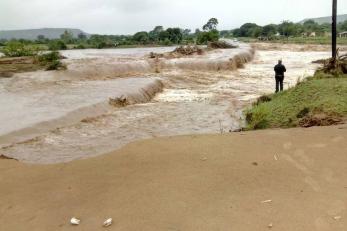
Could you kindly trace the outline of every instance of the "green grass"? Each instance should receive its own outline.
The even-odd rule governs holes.
[[[325,77],[321,74],[314,77],[312,77],[300,83],[295,87],[281,93],[267,96],[265,101],[254,104],[252,108],[246,111],[247,129],[284,128],[299,126],[301,121],[307,117],[322,114],[336,118],[347,118],[347,75],[338,76],[341,78],[331,77]]]
[[[312,44],[323,45],[327,45],[331,44],[331,37],[306,37],[308,38],[300,37],[292,37],[288,38],[282,38],[277,40],[265,41],[259,41],[258,39],[254,38],[239,38],[240,41],[249,43],[254,42],[264,42],[275,43],[294,44]],[[337,43],[340,45],[347,45],[347,38],[337,38]]]

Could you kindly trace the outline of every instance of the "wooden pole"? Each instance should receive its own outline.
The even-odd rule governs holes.
[[[338,58],[336,57],[337,55],[337,0],[333,0],[333,4],[332,21],[332,58],[334,59]]]

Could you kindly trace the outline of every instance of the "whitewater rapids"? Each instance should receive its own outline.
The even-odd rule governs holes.
[[[283,59],[289,71],[286,80],[286,87],[294,85],[298,79],[311,75],[316,67],[311,61],[329,56],[327,52],[260,51],[254,54],[253,48],[242,43],[238,49],[212,50],[201,56],[197,55],[186,57],[153,60],[149,58],[149,52],[162,53],[171,51],[175,48],[155,48],[66,51],[62,54],[68,58],[65,62],[69,70],[61,72],[39,72],[18,74],[11,79],[0,79],[0,93],[1,107],[0,120],[3,125],[0,129],[0,153],[18,160],[33,163],[51,163],[64,162],[99,155],[118,148],[132,141],[159,136],[228,132],[242,126],[242,110],[257,97],[273,90],[273,66],[279,57]],[[125,107],[114,107],[108,104],[109,98],[124,97],[130,99],[132,105]],[[237,69],[245,64],[245,68]]]

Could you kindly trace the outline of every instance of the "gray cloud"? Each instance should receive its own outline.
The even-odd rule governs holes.
[[[284,20],[298,21],[304,18],[313,17],[326,16],[331,13],[331,1],[327,0],[267,0],[263,1],[255,0],[217,0],[211,1],[195,0],[85,0],[0,0],[0,29],[16,29],[50,27],[67,27],[80,28],[91,33],[120,34],[127,34],[142,30],[149,30],[158,25],[162,25],[166,27],[175,26],[194,29],[199,27],[211,17],[217,17],[220,22],[220,29],[231,29],[237,27],[246,22],[255,22],[261,25],[272,23],[278,23]],[[339,13],[347,13],[347,1],[339,1]]]

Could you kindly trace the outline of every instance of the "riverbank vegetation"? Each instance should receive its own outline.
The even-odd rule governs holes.
[[[251,43],[264,42],[280,44],[296,44],[317,45],[331,45],[331,37],[327,36],[319,37],[315,36],[317,37],[280,37],[269,40],[262,40],[261,38],[243,37],[238,38],[240,42]],[[347,45],[347,37],[345,38],[339,38],[338,36],[337,40],[337,44],[342,45]]]
[[[77,49],[94,48],[99,49],[120,47],[121,48],[135,47],[184,45],[207,45],[207,43],[217,41],[221,35],[217,29],[219,21],[215,18],[211,18],[202,28],[202,30],[198,29],[194,32],[189,29],[182,29],[177,27],[173,28],[165,28],[162,26],[156,26],[152,31],[144,31],[138,32],[133,35],[94,35],[88,36],[82,33],[81,33],[75,38],[72,33],[66,30],[60,37],[60,39],[46,39],[43,35],[39,35],[35,41],[21,39],[17,40],[14,39],[9,41],[5,40],[0,40],[0,50],[7,55],[6,51],[7,47],[14,43],[21,44],[22,48],[21,50],[27,49],[28,50],[56,50]],[[27,54],[15,54],[15,56],[24,56]]]
[[[272,24],[261,26],[254,23],[247,23],[236,29],[219,31],[217,27],[219,23],[217,18],[212,18],[205,24],[194,31],[177,27],[169,28],[165,28],[162,26],[156,26],[152,31],[142,31],[138,32],[133,35],[89,35],[81,33],[75,38],[70,31],[66,30],[58,39],[47,39],[44,35],[39,35],[35,41],[19,39],[20,40],[0,40],[0,51],[4,52],[8,44],[15,42],[21,44],[28,50],[24,52],[30,52],[30,50],[55,50],[78,49],[94,48],[98,49],[111,48],[149,47],[158,46],[185,45],[204,45],[217,40],[221,37],[228,38],[240,38],[238,39],[245,42],[266,41],[282,43],[319,44],[329,44],[331,39],[330,29],[331,31],[331,24],[319,24],[310,19],[302,24],[285,21],[279,24]],[[338,24],[338,32],[347,31],[347,21]],[[347,45],[347,37],[337,39],[339,44]]]
[[[262,40],[277,40],[300,41],[305,41],[301,38],[308,38],[313,39],[307,41],[312,41],[316,38],[320,39],[326,37],[326,38],[331,37],[331,24],[327,23],[323,24],[318,24],[313,20],[309,20],[303,23],[294,23],[290,21],[284,21],[279,24],[271,24],[263,26],[260,26],[254,23],[247,23],[236,29],[228,31],[221,31],[221,36],[231,36],[245,38],[254,38]],[[337,27],[338,33],[342,32],[347,31],[347,19],[346,21],[339,23]]]
[[[0,58],[0,78],[10,78],[16,73],[28,72],[40,70],[48,70],[46,71],[65,69],[65,65],[61,61],[62,57],[57,50],[55,51],[43,53],[38,53],[34,51],[30,51],[30,53],[25,53],[25,56],[21,56],[21,54],[14,55],[10,57],[6,57]],[[21,53],[23,51],[17,51]]]
[[[294,87],[284,92],[260,97],[253,107],[246,112],[246,119],[247,125],[246,129],[251,130],[255,129],[278,128],[302,127],[321,126],[338,124],[346,121],[347,115],[347,59],[337,61],[335,68],[331,68],[331,60],[326,62],[325,67],[317,71],[315,75],[299,83]]]

